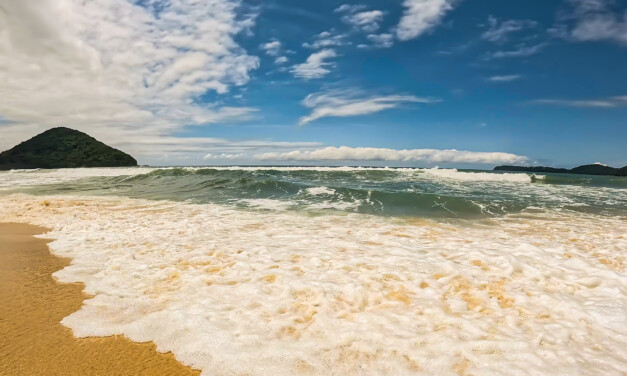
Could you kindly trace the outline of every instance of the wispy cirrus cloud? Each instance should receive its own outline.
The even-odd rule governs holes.
[[[600,99],[539,99],[531,101],[532,104],[543,105],[548,105],[562,107],[598,108],[600,109],[607,108],[627,107],[627,96],[616,96]]]
[[[367,6],[362,4],[343,4],[334,10],[334,13],[355,13],[363,10],[367,8]]]
[[[453,9],[454,5],[461,0],[406,0],[402,3],[405,8],[401,19],[396,29],[396,34],[399,40],[404,41],[410,40],[418,37],[425,33],[430,31],[435,27],[440,24],[446,13]]]
[[[384,110],[396,108],[405,103],[434,103],[439,101],[436,99],[419,97],[411,95],[369,95],[357,90],[329,90],[308,95],[302,102],[305,107],[312,109],[311,114],[300,119],[298,124],[302,126],[318,119],[326,117],[344,117],[364,115],[379,112]]]
[[[509,20],[501,21],[493,16],[489,16],[488,21],[489,28],[482,35],[482,39],[495,43],[501,43],[506,42],[509,38],[510,34],[527,29],[536,27],[539,24],[535,21],[529,20]]]
[[[271,152],[258,155],[258,159],[265,160],[319,161],[383,161],[406,162],[419,161],[431,163],[466,163],[487,164],[506,163],[510,164],[523,163],[530,160],[526,157],[509,153],[495,152],[483,152],[461,151],[453,149],[448,150],[430,149],[417,149],[403,150],[383,148],[353,147],[343,146],[339,147],[328,147],[315,150],[297,150],[286,152]]]
[[[548,46],[549,43],[543,42],[536,44],[530,45],[526,43],[521,43],[517,45],[514,49],[510,50],[504,50],[492,52],[486,55],[486,59],[501,59],[508,58],[527,57],[535,55],[541,52],[544,48]]]
[[[502,75],[492,76],[488,78],[488,81],[497,83],[506,82],[511,82],[513,81],[520,80],[523,76],[516,74],[513,75]]]
[[[334,49],[324,49],[311,54],[304,63],[293,65],[290,72],[296,77],[308,80],[322,78],[331,72],[329,68],[335,64],[327,60],[338,56]]]

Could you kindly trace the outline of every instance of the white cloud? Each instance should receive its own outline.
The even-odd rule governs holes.
[[[305,42],[301,45],[305,48],[314,49],[326,48],[340,46],[350,44],[346,39],[347,35],[343,34],[334,34],[328,31],[324,31],[319,34],[315,35],[312,43]]]
[[[584,41],[613,40],[627,45],[627,12],[625,12],[623,19],[619,19],[617,16],[609,14],[600,14],[586,17],[580,21],[572,31],[572,37],[577,40]]]
[[[550,30],[554,36],[567,39],[573,41],[614,41],[622,44],[627,45],[627,10],[620,10],[614,11],[613,6],[617,3],[613,0],[571,0],[566,3],[570,6],[560,13],[560,22]]]
[[[335,9],[334,12],[337,13],[345,13],[343,12],[350,13],[355,13],[364,9],[367,8],[365,5],[359,4],[351,5],[353,4],[342,4],[342,5]]]
[[[304,63],[298,64],[292,67],[291,71],[294,76],[308,80],[320,78],[325,76],[331,71],[327,68],[333,65],[333,63],[326,61],[337,56],[335,50],[331,49],[323,49],[310,55]]]
[[[210,154],[205,155],[203,159],[206,160],[214,159],[221,160],[232,160],[239,159],[245,156],[241,153],[234,154],[224,153],[218,154],[214,154],[208,153]]]
[[[457,0],[404,0],[403,5],[406,8],[396,30],[397,37],[403,41],[414,39],[431,30],[440,23],[445,14],[452,9]]]
[[[24,1],[0,0],[0,116],[14,124],[3,126],[3,135],[11,135],[0,140],[0,148],[9,147],[15,140],[53,126],[63,125],[85,131],[106,142],[116,145],[131,138],[138,144],[149,138],[168,136],[185,126],[230,121],[248,116],[255,111],[250,108],[220,107],[216,104],[199,104],[194,100],[207,92],[227,93],[231,87],[246,84],[249,80],[249,73],[258,67],[258,58],[247,54],[235,40],[236,35],[250,28],[254,20],[238,16],[239,1],[218,0],[206,1],[179,0],[170,2],[149,2],[146,8],[126,0],[91,1],[73,0],[56,0]]]
[[[487,59],[515,58],[518,57],[526,57],[531,56],[537,54],[543,50],[547,45],[547,43],[541,43],[534,45],[528,45],[523,43],[516,46],[515,50],[502,51],[498,51],[491,53],[487,55]]]
[[[290,60],[285,56],[279,56],[281,57],[277,57],[274,62],[275,62],[275,64],[279,65],[287,63]]]
[[[507,41],[510,34],[516,32],[529,28],[537,27],[537,22],[530,20],[514,20],[500,21],[491,15],[488,20],[489,29],[482,34],[482,39],[497,43],[501,43]]]
[[[395,108],[404,103],[432,103],[437,102],[437,100],[409,95],[364,96],[361,92],[353,90],[332,90],[308,95],[303,101],[303,105],[313,110],[310,115],[303,117],[299,121],[299,125],[304,125],[315,120],[325,117],[346,117],[370,114],[389,109]]]
[[[379,10],[374,10],[370,11],[366,11],[349,14],[342,17],[342,21],[354,27],[362,30],[366,32],[370,33],[374,32],[379,29],[380,25],[379,25],[383,18],[384,13]]]
[[[367,36],[367,39],[371,42],[372,42],[374,47],[379,48],[388,48],[393,46],[394,42],[394,36],[391,34],[387,33],[384,33],[380,34],[371,34]]]
[[[572,107],[595,108],[613,108],[618,107],[627,106],[627,96],[619,96],[603,99],[576,100],[568,99],[540,99],[532,101],[533,104],[550,105],[564,107]]]
[[[493,76],[488,78],[488,81],[493,82],[509,82],[518,80],[522,78],[522,76],[520,75],[502,75],[498,76]]]
[[[147,136],[143,136],[142,142],[138,142],[134,139],[129,139],[118,142],[117,146],[133,155],[142,155],[153,165],[164,165],[184,158],[189,163],[201,164],[203,160],[214,159],[230,155],[241,155],[240,159],[252,161],[254,155],[260,153],[278,151],[276,150],[309,149],[322,146],[316,142],[285,142],[262,140],[233,140],[217,138],[199,137]],[[209,154],[215,158],[205,157]]]
[[[280,52],[281,46],[281,42],[277,40],[275,40],[261,45],[260,48],[264,50],[268,56],[277,56]]]
[[[398,149],[354,147],[341,146],[343,147],[328,147],[311,151],[299,150],[281,153],[277,152],[265,153],[258,155],[258,159],[265,160],[323,161],[335,160],[340,161],[385,161],[406,162],[419,161],[431,163],[466,163],[489,164],[503,163],[514,164],[528,161],[527,157],[501,152],[478,152],[451,150],[425,149],[397,150]]]

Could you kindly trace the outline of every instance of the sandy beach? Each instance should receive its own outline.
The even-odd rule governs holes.
[[[52,279],[52,273],[68,265],[70,261],[51,255],[47,247],[47,240],[31,236],[47,232],[45,228],[22,224],[0,224],[0,330],[3,334],[0,338],[0,375],[196,375],[200,373],[177,362],[171,353],[164,354],[157,352],[154,343],[134,343],[121,336],[77,339],[72,336],[71,330],[59,324],[62,318],[79,309],[87,295],[83,293],[84,284],[59,284]]]

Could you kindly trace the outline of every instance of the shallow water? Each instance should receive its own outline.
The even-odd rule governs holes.
[[[73,258],[73,264],[54,274],[62,282],[84,282],[93,299],[61,321],[79,337],[123,334],[135,341],[154,341],[160,350],[173,352],[180,362],[202,369],[207,374],[463,374],[486,375],[503,374],[618,375],[627,373],[627,281],[623,265],[627,256],[626,193],[621,182],[598,180],[553,183],[548,177],[436,170],[298,169],[200,169],[120,170],[120,176],[100,176],[93,171],[18,172],[0,197],[0,220],[27,221],[53,228],[51,248],[56,255]]]

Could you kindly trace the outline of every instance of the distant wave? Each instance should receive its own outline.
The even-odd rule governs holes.
[[[463,181],[472,181],[495,182],[508,182],[527,183],[531,183],[532,179],[530,175],[523,173],[507,173],[477,172],[461,172],[456,169],[439,169],[436,168],[430,169],[421,170],[425,173],[430,175],[448,179]]]
[[[19,171],[0,173],[0,191],[39,193],[111,195],[158,200],[169,200],[224,204],[252,210],[293,210],[322,211],[333,210],[389,216],[412,216],[436,218],[482,218],[522,212],[528,208],[560,209],[610,214],[627,209],[626,178],[542,175],[438,169],[335,167],[175,167],[169,168],[134,168]]]

